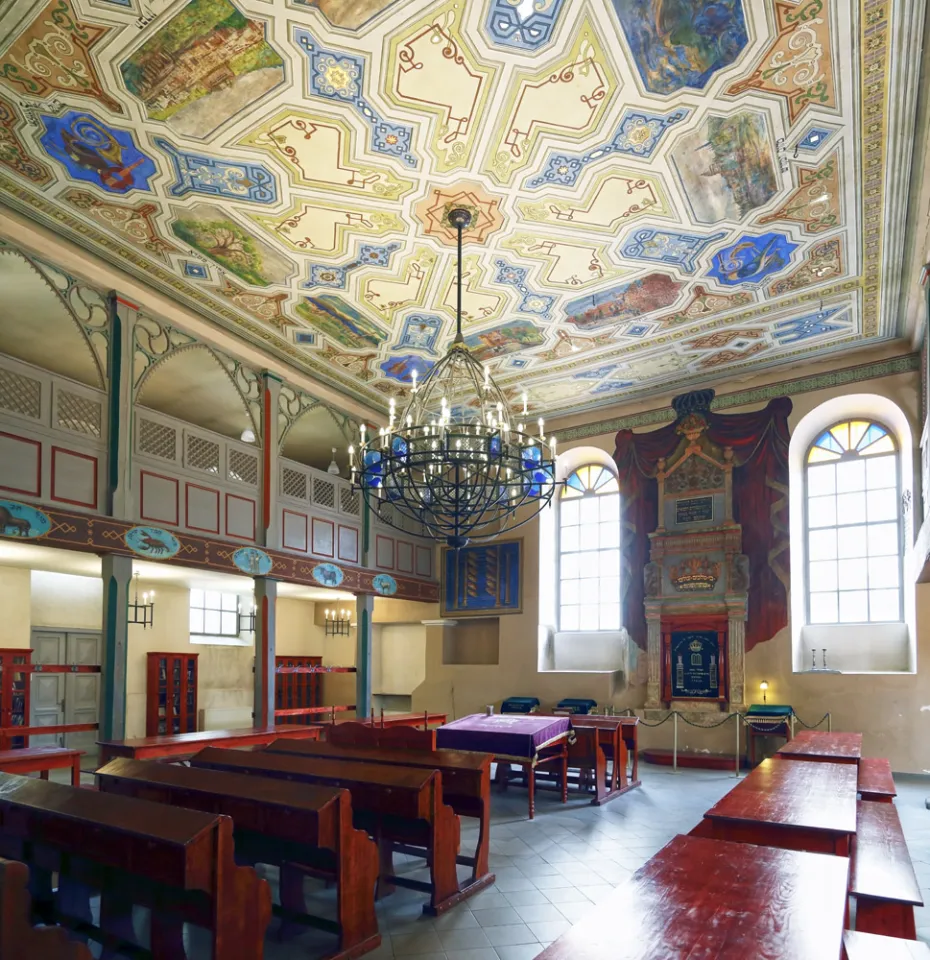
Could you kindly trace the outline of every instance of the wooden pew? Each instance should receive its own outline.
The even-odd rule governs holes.
[[[96,741],[100,749],[99,763],[103,765],[118,757],[142,760],[147,759],[172,759],[176,762],[188,759],[199,750],[208,746],[220,746],[228,748],[243,748],[265,745],[273,740],[288,737],[317,739],[323,728],[319,725],[282,724],[268,727],[204,731],[167,735],[160,735],[128,740]]]
[[[846,954],[846,960],[930,960],[930,948],[925,942],[877,935],[847,930],[844,934],[844,943]]]
[[[36,908],[50,921],[61,923],[117,952],[134,943],[131,922],[132,905],[151,907],[151,955],[154,960],[181,960],[185,955],[182,936],[185,921],[209,930],[213,960],[262,960],[264,935],[271,916],[270,887],[249,868],[236,866],[233,855],[233,824],[229,818],[91,791],[33,778],[0,773],[0,855],[30,863]],[[101,926],[93,925],[89,903],[94,891],[101,891]],[[51,873],[59,873],[58,897],[52,897]]]
[[[267,863],[281,867],[281,907],[273,906],[276,915],[312,925],[339,935],[339,950],[327,955],[330,960],[346,960],[377,948],[381,941],[373,902],[378,873],[378,850],[365,832],[353,828],[350,797],[347,790],[298,784],[279,780],[144,761],[117,759],[96,772],[100,792],[123,795],[231,817],[234,824],[235,855],[239,863]],[[302,885],[304,872],[336,881],[337,922],[307,915]]]
[[[34,928],[31,924],[31,897],[28,890],[29,871],[24,863],[0,858],[0,960],[92,960],[92,955],[84,944],[69,940],[66,931],[58,927]]]
[[[863,800],[857,802],[857,827],[853,853],[850,892],[857,900],[855,929],[864,932],[916,940],[914,906],[923,906],[921,891],[913,869],[895,804]]]
[[[192,759],[191,766],[345,788],[351,793],[355,825],[367,830],[379,842],[381,893],[387,892],[395,885],[428,892],[431,897],[423,912],[439,914],[464,899],[458,888],[456,864],[460,838],[459,819],[450,807],[443,803],[441,774],[437,771],[375,764],[365,764],[276,753],[256,752],[248,753],[207,747]],[[395,843],[426,847],[430,873],[430,883],[395,876],[392,850]]]
[[[402,725],[381,727],[361,722],[348,722],[327,727],[326,742],[342,746],[352,746],[393,749],[436,750],[436,730],[427,728],[423,729]]]
[[[460,886],[460,892],[470,895],[494,882],[495,878],[489,871],[490,777],[491,755],[465,751],[439,750],[432,751],[379,749],[375,747],[341,746],[330,741],[320,742],[281,740],[268,745],[264,751],[327,759],[339,759],[359,763],[370,763],[438,770],[441,774],[443,799],[457,815],[475,818],[479,820],[479,834],[474,856],[458,855],[457,863],[472,867],[472,874],[469,882]]]
[[[53,769],[70,769],[72,786],[80,786],[80,759],[85,751],[75,749],[44,746],[42,747],[30,747],[0,751],[0,772],[19,774],[39,772],[42,779],[48,779],[48,772]]]
[[[882,802],[892,802],[896,794],[896,790],[889,761],[881,758],[861,758],[858,767],[858,778],[857,785],[860,798],[864,800]]]

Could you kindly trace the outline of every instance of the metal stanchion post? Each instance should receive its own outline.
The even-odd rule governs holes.
[[[673,772],[677,774],[678,734],[678,714],[676,710],[673,714]]]
[[[827,715],[827,733],[832,732],[832,716],[828,711]]]
[[[789,719],[790,739],[794,740],[795,734],[795,716],[793,712],[792,712]]]
[[[740,778],[740,726],[742,719],[738,712],[735,714],[736,722],[736,743],[735,766],[735,777]]]

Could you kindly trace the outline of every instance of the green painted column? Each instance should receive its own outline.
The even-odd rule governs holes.
[[[103,601],[103,637],[101,667],[101,684],[99,718],[99,728],[100,740],[125,739],[128,629],[128,604],[130,584],[132,576],[132,559],[126,556],[107,554],[102,556]]]
[[[356,715],[360,719],[368,716],[371,712],[372,694],[372,622],[375,597],[371,595],[359,595],[357,599],[356,615],[357,619],[356,634]]]
[[[275,646],[276,624],[275,614],[277,590],[277,581],[264,577],[256,577],[254,590],[256,609],[254,676],[253,723],[256,728],[275,725]]]
[[[272,548],[280,548],[281,544],[279,509],[277,503],[278,490],[280,434],[278,412],[279,400],[282,380],[265,370],[262,375],[261,436],[261,454],[260,515],[257,532],[257,543]]]
[[[108,515],[125,520],[135,520],[132,477],[133,393],[133,343],[137,309],[133,305],[111,293],[109,300],[111,321],[108,360],[109,395],[108,399],[107,440],[108,453],[107,462],[106,507]]]

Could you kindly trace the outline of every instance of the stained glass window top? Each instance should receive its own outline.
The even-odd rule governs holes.
[[[607,468],[597,465],[588,465],[580,468],[570,475],[562,489],[561,498],[568,499],[582,497],[588,495],[596,495],[620,492],[617,480]]]
[[[895,452],[894,440],[883,426],[867,420],[852,420],[837,424],[818,436],[809,450],[807,460],[809,464],[822,463]]]

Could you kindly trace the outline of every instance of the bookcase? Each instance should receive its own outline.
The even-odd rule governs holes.
[[[146,736],[171,735],[195,731],[197,719],[197,671],[199,654],[194,653],[184,654],[149,652],[147,657],[146,714]]]
[[[321,705],[321,675],[317,673],[276,673],[275,687],[276,693],[276,710],[302,709]],[[316,667],[321,665],[322,660],[321,656],[276,656],[276,668]],[[319,717],[313,714],[282,717],[279,722],[290,724],[296,723],[309,724],[319,721]]]
[[[0,649],[0,727],[7,728],[28,726],[30,714],[30,686],[32,649]],[[28,737],[10,737],[3,746],[4,749],[17,748],[28,746]]]

